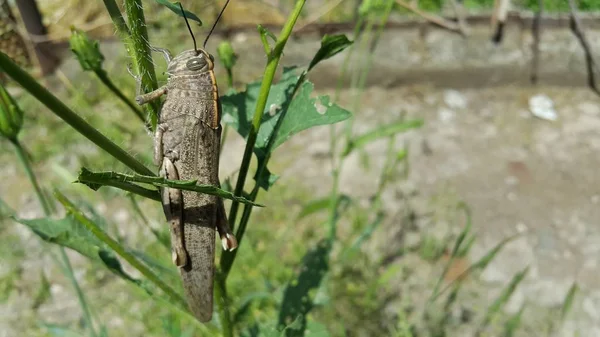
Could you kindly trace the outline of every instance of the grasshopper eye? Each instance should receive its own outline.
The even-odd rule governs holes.
[[[188,70],[195,71],[200,70],[206,65],[206,61],[201,57],[195,57],[197,58],[193,58],[187,61],[186,66]]]

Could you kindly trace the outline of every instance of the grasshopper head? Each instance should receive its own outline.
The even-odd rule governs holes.
[[[198,74],[213,70],[214,64],[214,57],[202,49],[196,50],[188,50],[181,53],[176,56],[168,63],[167,74],[171,76],[191,75]]]

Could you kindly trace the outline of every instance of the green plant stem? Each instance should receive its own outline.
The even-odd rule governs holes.
[[[271,52],[267,53],[268,59],[255,110],[244,153],[234,193],[237,197],[242,195],[246,177],[248,172],[253,151],[256,140],[276,70],[284,48],[305,3],[305,0],[298,0],[294,8],[282,30],[274,48]],[[221,271],[218,272],[221,289],[219,289],[217,304],[221,319],[223,320],[222,325],[223,335],[228,337],[233,335],[233,327],[230,321],[230,317],[226,287],[226,280],[236,255],[237,249],[233,252],[224,252],[221,258]],[[230,227],[233,231],[236,220],[239,202],[233,200],[229,215]],[[242,236],[249,217],[249,213],[241,222],[243,227]],[[257,192],[256,185],[252,196],[256,198]]]
[[[286,115],[289,110],[289,105],[282,108],[282,112],[275,125],[267,143],[265,150],[266,155],[264,159],[260,161],[256,171],[255,177],[259,177],[262,176],[268,165],[278,132],[285,119]],[[252,207],[247,207],[245,206],[235,235],[239,245],[243,239],[252,211]],[[221,264],[223,274],[227,277],[237,255],[237,250],[226,253],[222,255]],[[297,92],[306,79],[307,71],[304,71],[299,77],[290,96],[290,97],[294,97]],[[252,191],[249,196],[249,200],[256,200],[260,189],[257,178]]]
[[[227,80],[228,88],[233,89],[233,75],[232,68],[228,67],[227,69],[226,67],[227,76]]]
[[[11,139],[10,141],[14,146],[17,157],[34,189],[45,215],[49,217],[52,213],[50,205],[45,195],[42,191],[38,183],[30,162],[22,145],[17,139]],[[98,336],[95,330],[91,316],[90,310],[82,290],[76,279],[68,256],[65,250],[61,245],[59,248],[60,257],[67,277],[70,280],[78,298],[78,300],[83,311],[85,321],[90,330],[91,335],[94,337]]]
[[[101,70],[95,72],[98,77],[103,83],[106,86],[134,112],[139,119],[143,122],[145,122],[145,118],[143,112],[120,91],[114,84],[107,75],[105,71],[101,69]]]
[[[123,39],[126,40],[130,39],[130,32],[128,27],[123,17],[115,0],[103,0],[109,14],[115,26],[117,34]],[[131,45],[130,41],[126,41],[126,46],[129,54],[129,46]]]
[[[114,0],[103,0],[106,8],[115,26],[117,33],[123,42],[126,49],[132,61],[134,69],[136,69],[140,75],[141,87],[142,92],[148,92],[158,88],[154,66],[153,65],[148,42],[148,37],[142,5],[140,0],[129,0],[125,1],[125,8],[131,29],[130,30],[119,8]],[[157,100],[145,105],[145,109],[148,109],[151,120],[151,125],[153,130],[155,129],[160,109],[160,104]]]
[[[36,80],[18,66],[5,54],[0,51],[0,68],[7,74],[35,97],[55,114],[70,125],[81,134],[87,138],[99,147],[136,172],[143,175],[149,175],[154,176],[154,173],[105,136],[79,116],[46,89],[39,84]]]
[[[154,65],[152,61],[148,36],[143,9],[142,0],[125,0],[125,7],[131,35],[130,34],[132,46],[131,45],[130,54],[134,60],[134,64],[140,76],[142,92],[146,93],[157,89],[158,87]],[[145,105],[149,108],[152,130],[156,129],[158,118],[160,111],[160,100],[155,100]]]
[[[226,286],[225,279],[222,273],[218,272],[215,275],[215,297],[217,304],[217,308],[222,328],[222,333],[224,337],[233,337],[233,325],[231,319],[231,314],[229,310],[228,297],[226,290]]]
[[[343,153],[336,164],[336,149],[338,145],[336,132],[334,124],[330,128],[330,143],[331,159],[333,168],[331,173],[333,182],[330,196],[331,196],[329,215],[330,237],[335,239],[337,228],[337,220],[339,217],[338,210],[339,188],[339,182],[340,172],[348,153]],[[362,89],[366,81],[366,76],[368,69],[372,62],[372,53],[368,52],[366,67],[363,71],[364,75],[359,75],[358,79],[352,79],[353,86],[358,86]],[[378,43],[378,37],[386,23],[393,8],[393,1],[389,0],[385,13],[380,22],[381,26],[376,37]],[[352,135],[353,117],[345,124],[345,135],[346,149],[350,143]],[[361,15],[355,27],[354,34],[355,37],[361,34],[361,29],[365,18]],[[343,69],[343,73],[348,69],[352,53],[348,53],[344,62]],[[369,19],[367,23],[366,33],[362,33],[364,35],[369,35],[372,28],[372,23]],[[361,95],[356,95],[354,106],[355,111],[358,111],[358,107]],[[336,101],[342,84],[341,76],[336,89]],[[376,43],[372,45],[373,50],[376,46]],[[353,46],[352,51],[355,50]]]
[[[48,203],[38,183],[26,153],[20,142],[16,139],[12,139],[9,141],[13,144],[15,151],[16,155],[24,170],[28,179],[31,183],[37,196],[39,201],[46,216],[49,216],[51,213],[51,208]]]
[[[84,318],[89,328],[91,333],[94,337],[98,335],[94,328],[93,322],[90,310],[81,287],[80,287],[76,278],[70,261],[64,247],[60,246],[59,251],[65,269],[68,277],[70,280],[72,285],[75,290],[78,300],[83,310]]]
[[[185,300],[172,288],[165,283],[147,267],[139,261],[122,246],[99,227],[94,222],[90,220],[80,211],[61,193],[57,189],[54,193],[58,201],[64,206],[67,211],[73,215],[75,219],[83,225],[101,241],[108,245],[109,247],[136,269],[149,280],[164,291],[171,299],[175,301],[183,307],[187,306]]]
[[[274,48],[268,55],[268,61],[265,70],[257,102],[244,153],[234,193],[237,196],[242,196],[243,190],[250,164],[254,147],[268,98],[275,73],[284,48],[305,3],[305,0],[297,0],[294,8],[282,30]],[[239,203],[234,201],[231,207],[229,217],[230,228],[234,230]]]
[[[336,227],[334,223],[336,218],[339,193],[339,177],[342,164],[345,156],[341,156],[338,160],[336,156],[336,150],[338,146],[338,139],[336,129],[336,125],[329,125],[330,147],[330,158],[332,165],[331,175],[332,177],[332,185],[330,194],[329,215],[328,223],[330,227],[330,232],[329,234],[332,239],[336,234]],[[339,77],[334,98],[336,102],[339,98],[339,93],[342,87],[345,82],[343,74],[348,71],[352,54],[356,47],[353,45],[350,50],[346,55],[342,68],[342,73]],[[364,20],[364,16],[359,16],[352,35],[356,38],[360,33]],[[347,139],[347,143],[351,140]],[[352,123],[349,121],[345,123]]]

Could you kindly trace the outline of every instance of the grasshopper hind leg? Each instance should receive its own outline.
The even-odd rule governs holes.
[[[184,223],[183,214],[183,196],[181,190],[169,188],[162,188],[162,196],[163,208],[170,226],[172,242],[172,257],[174,264],[179,267],[183,267],[187,265],[188,259],[185,243],[183,228]],[[176,168],[168,157],[163,157],[163,162],[160,173],[165,178],[173,180],[178,180],[179,176]]]

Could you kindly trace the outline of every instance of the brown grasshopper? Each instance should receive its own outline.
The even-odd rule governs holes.
[[[194,38],[194,49],[185,51],[173,57],[168,50],[151,47],[152,51],[162,52],[168,64],[167,70],[168,78],[167,84],[154,91],[136,97],[137,104],[144,104],[166,95],[160,114],[154,140],[154,158],[156,165],[160,165],[160,175],[170,180],[197,180],[198,184],[220,185],[218,174],[221,128],[220,124],[221,110],[217,85],[213,69],[214,65],[214,57],[203,49],[197,49]],[[185,292],[190,308],[199,321],[206,322],[211,320],[213,311],[213,295],[215,243],[215,228],[218,230],[224,250],[234,250],[237,246],[237,242],[228,227],[223,200],[216,196],[169,188],[162,188],[161,192],[164,211],[170,226],[173,262],[179,267]],[[186,17],[186,24],[194,37]],[[228,3],[226,3],[221,12],[220,17]],[[204,43],[205,48],[210,32]]]

